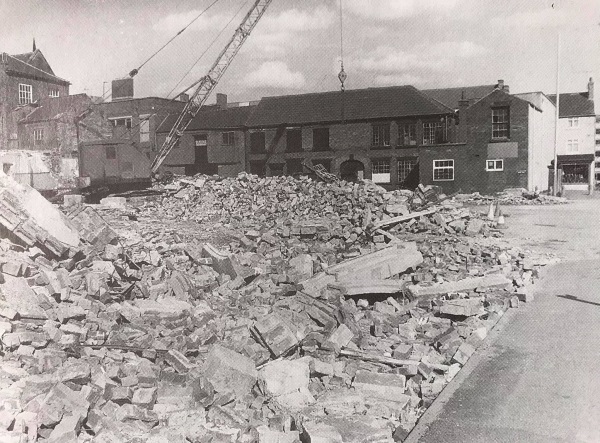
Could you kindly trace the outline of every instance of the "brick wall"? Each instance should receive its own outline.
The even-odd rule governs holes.
[[[529,124],[529,103],[500,90],[496,90],[485,98],[467,108],[466,144],[462,145],[442,147],[422,147],[419,154],[420,160],[421,181],[425,184],[440,185],[446,193],[455,191],[490,193],[501,191],[506,188],[517,187],[527,187]],[[492,137],[492,109],[496,107],[507,107],[509,111],[509,138],[497,140]],[[454,159],[455,177],[453,181],[433,181],[433,161],[437,159]],[[486,171],[486,163],[487,159],[501,159],[504,163],[504,171]]]

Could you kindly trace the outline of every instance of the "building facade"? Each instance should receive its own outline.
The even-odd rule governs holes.
[[[453,110],[434,100],[411,86],[378,88],[263,98],[248,121],[249,143],[246,148],[247,154],[246,167],[251,173],[271,175],[306,173],[302,163],[312,165],[321,164],[327,170],[347,180],[369,179],[387,188],[414,187],[419,183],[419,154],[423,146],[453,143],[456,139],[455,114]]]
[[[33,52],[15,55],[10,55],[6,53],[0,53],[0,151],[19,149],[18,138],[18,121],[23,118],[30,112],[29,105],[48,98],[55,98],[68,96],[70,83],[66,80],[56,76],[42,53],[34,44]]]

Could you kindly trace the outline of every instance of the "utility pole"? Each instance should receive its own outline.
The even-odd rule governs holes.
[[[554,170],[553,191],[553,195],[556,196],[558,191],[557,192],[558,178],[558,154],[559,132],[559,120],[560,92],[559,88],[560,74],[560,53],[561,39],[560,30],[558,30],[557,37],[557,53],[556,76],[556,110],[555,133],[554,158]]]

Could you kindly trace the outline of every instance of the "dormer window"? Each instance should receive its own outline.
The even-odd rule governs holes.
[[[22,105],[32,103],[32,85],[26,84],[19,84],[19,104]]]

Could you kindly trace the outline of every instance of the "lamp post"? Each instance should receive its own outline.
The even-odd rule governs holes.
[[[556,76],[556,104],[555,133],[554,156],[554,170],[553,191],[553,195],[556,196],[557,194],[558,178],[558,163],[557,165],[558,158],[559,116],[560,94],[559,88],[560,74],[560,46],[561,40],[560,29],[557,35],[557,53]]]

